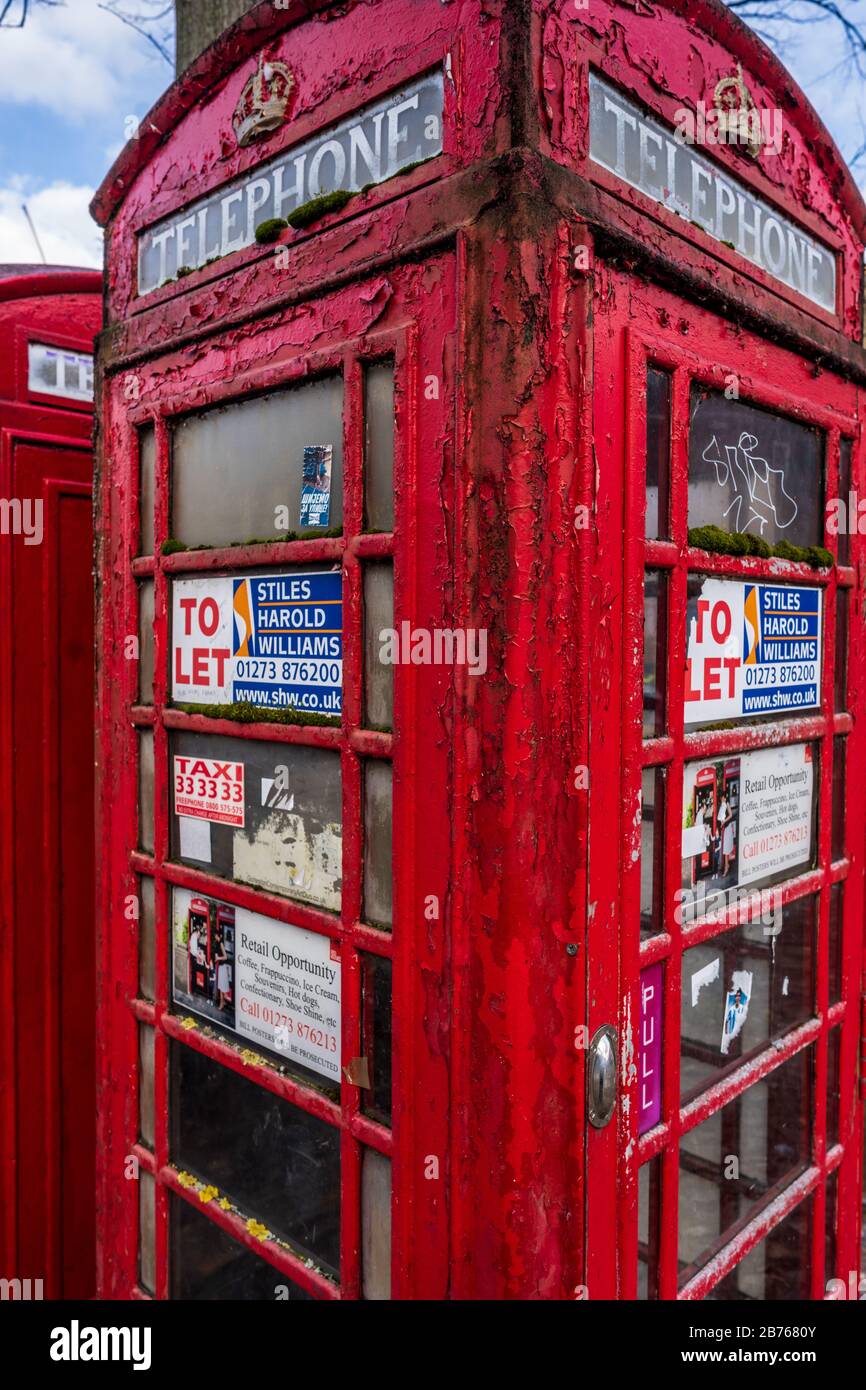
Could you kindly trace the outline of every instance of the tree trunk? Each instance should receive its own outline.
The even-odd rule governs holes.
[[[255,4],[258,0],[176,0],[176,72],[181,72],[224,30]]]

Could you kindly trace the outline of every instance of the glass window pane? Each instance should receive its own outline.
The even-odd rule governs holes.
[[[139,430],[140,506],[140,541],[139,554],[146,556],[152,555],[154,551],[154,509],[155,487],[155,463],[156,453],[155,430],[152,424]]]
[[[392,993],[392,967],[389,959],[364,953],[360,957],[362,977],[362,1055],[367,1059],[370,1087],[361,1091],[363,1113],[390,1127],[392,1110],[392,1053],[391,1049]]]
[[[395,431],[394,372],[393,363],[377,363],[367,366],[365,376],[366,466],[365,507],[366,529],[375,532],[392,532],[394,525],[394,435]]]
[[[152,1175],[144,1169],[139,1170],[139,1285],[153,1296],[155,1292],[155,1181]]]
[[[789,1301],[809,1299],[811,1272],[811,1217],[812,1203],[810,1198],[802,1202],[711,1291],[707,1301],[755,1300],[760,1301]]]
[[[390,762],[379,760],[367,760],[364,769],[364,912],[365,920],[379,926],[390,927],[392,923],[392,768]]]
[[[314,1301],[313,1296],[298,1286],[279,1270],[225,1233],[190,1203],[170,1193],[171,1245],[171,1296],[173,1300],[208,1301],[260,1301],[269,1300]]]
[[[383,643],[383,631],[394,629],[394,582],[393,561],[387,560],[379,562],[366,562],[363,568],[364,594],[364,624],[365,724],[367,728],[391,730],[393,726],[394,696],[394,665],[380,660]]]
[[[276,1235],[297,1247],[330,1273],[339,1271],[340,1188],[340,1130],[285,1102],[244,1077],[222,1067],[182,1044],[172,1044],[172,1162],[219,1189],[244,1215],[257,1219]]]
[[[736,927],[683,952],[682,967],[681,1028],[681,1081],[683,1100],[691,1098],[814,1014],[817,897],[810,896],[785,905],[768,901],[757,920]]]
[[[155,1063],[154,1029],[141,1023],[139,1029],[139,1132],[143,1144],[152,1150],[154,1146],[154,1085]]]
[[[668,372],[649,367],[647,374],[646,486],[645,536],[649,539],[664,539],[669,537],[669,508],[668,501],[671,417],[671,378]]]
[[[663,735],[665,730],[666,608],[667,582],[666,575],[658,571],[648,570],[645,575],[644,594],[643,717],[643,738],[650,738]]]
[[[139,990],[141,997],[150,1000],[155,999],[155,897],[154,880],[149,877],[139,877]]]
[[[342,814],[340,754],[329,749],[179,732],[171,736],[171,854],[174,859],[225,878],[233,879],[334,911],[339,911],[342,874]],[[215,764],[229,765],[233,775],[214,776]]]
[[[679,1245],[680,1283],[685,1283],[725,1245],[742,1225],[807,1167],[811,1149],[811,1122],[810,1101],[812,1049],[804,1049],[683,1136],[680,1145]]]
[[[138,585],[139,613],[139,674],[138,697],[141,704],[150,705],[153,701],[154,659],[154,581],[145,581]]]
[[[840,523],[843,517],[845,524],[840,524],[837,536],[837,560],[840,565],[850,564],[850,532],[857,519],[857,505],[855,500],[852,516],[850,506],[852,441],[848,439],[840,439],[839,498],[844,505],[840,512]]]
[[[842,1000],[842,962],[844,883],[839,882],[831,886],[830,895],[829,922],[829,1001],[831,1005]]]
[[[651,935],[664,930],[663,890],[664,886],[664,817],[665,769],[652,767],[644,770],[642,776],[641,823],[641,895],[640,924],[642,937]]]
[[[362,1152],[361,1187],[362,1259],[362,1295],[365,1300],[376,1301],[389,1300],[391,1295],[391,1161],[373,1149],[365,1148]]]
[[[836,712],[844,712],[847,707],[848,626],[848,615],[849,595],[847,590],[837,589],[837,597],[835,642],[834,705]]]
[[[689,529],[713,525],[729,533],[748,532],[774,544],[783,540],[802,546],[824,543],[823,477],[824,440],[819,432],[794,421],[696,385],[692,387],[689,447]]]
[[[841,859],[846,855],[846,818],[845,814],[846,772],[846,762],[847,742],[845,737],[835,737],[833,743],[832,821],[831,854],[834,861]]]
[[[827,1149],[839,1142],[840,1092],[840,1056],[841,1028],[837,1026],[830,1031],[828,1038],[827,1108]]]
[[[152,854],[154,850],[154,736],[151,729],[140,731],[138,735],[139,777],[139,846],[144,852]]]
[[[638,1266],[637,1297],[641,1300],[654,1300],[658,1298],[658,1279],[660,1236],[661,1159],[657,1157],[639,1168],[638,1233]]]
[[[319,531],[342,525],[342,379],[333,376],[255,398],[214,408],[179,422],[173,434],[172,537],[190,546],[219,545],[284,537],[287,533]],[[321,494],[315,508],[306,503],[302,525],[302,501],[305,467],[315,473],[307,478],[308,498]]]

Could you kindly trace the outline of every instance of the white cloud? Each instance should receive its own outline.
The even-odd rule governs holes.
[[[152,90],[155,65],[163,70],[166,83],[170,80],[169,71],[141,35],[99,7],[99,0],[69,0],[66,5],[55,7],[34,6],[23,29],[4,29],[0,46],[0,92],[3,102],[45,107],[68,121],[116,117],[118,136],[122,139],[124,118],[130,114],[131,92],[143,84]]]
[[[102,233],[90,218],[88,206],[93,194],[92,188],[57,181],[40,189],[33,189],[24,178],[13,178],[10,184],[0,189],[0,262],[38,262],[40,258],[30,229],[21,208],[22,202],[26,202],[48,263],[100,268],[102,263]]]

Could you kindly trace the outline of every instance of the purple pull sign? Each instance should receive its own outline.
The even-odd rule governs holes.
[[[642,971],[640,977],[640,1032],[638,1054],[638,1134],[642,1135],[660,1121],[661,1115],[663,964],[657,963]]]

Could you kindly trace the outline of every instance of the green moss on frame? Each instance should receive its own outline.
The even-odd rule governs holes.
[[[241,548],[270,545],[305,540],[315,540],[343,537],[342,525],[324,530],[309,532],[290,531],[267,537],[256,537],[228,543],[225,548]],[[189,545],[173,538],[168,538],[161,547],[161,555],[166,556],[177,553],[213,550],[215,546],[206,544]]]
[[[355,195],[347,190],[337,190],[330,193],[322,194],[301,205],[289,214],[287,219],[288,225],[297,230],[304,228],[332,212],[341,210],[350,200]]]
[[[282,231],[288,228],[289,224],[285,218],[271,218],[264,221],[255,228],[255,239],[258,244],[262,245],[271,243],[277,240]]]
[[[688,530],[688,540],[690,547],[710,552],[740,556],[756,556],[762,558],[779,558],[789,562],[806,564],[814,568],[831,568],[835,561],[830,552],[821,546],[796,546],[783,539],[771,545],[761,537],[741,532],[727,532],[713,524]]]
[[[270,723],[286,725],[300,725],[324,727],[340,727],[340,717],[299,711],[292,707],[272,708],[254,705],[248,702],[236,702],[223,705],[176,703],[173,707],[188,715],[200,715],[207,718],[230,721],[242,724],[259,723]]]
[[[427,163],[431,162],[439,157],[438,155],[430,155],[418,160],[410,163],[396,170],[394,174],[390,175],[385,179],[371,182],[362,186],[359,192],[363,194],[380,187],[384,184],[402,176],[410,173]]]
[[[316,540],[326,538],[338,538],[343,536],[343,527],[339,526],[322,531],[306,532],[289,531],[265,538],[254,538],[230,543],[230,548],[248,547],[278,543],[285,543],[303,540]]]

